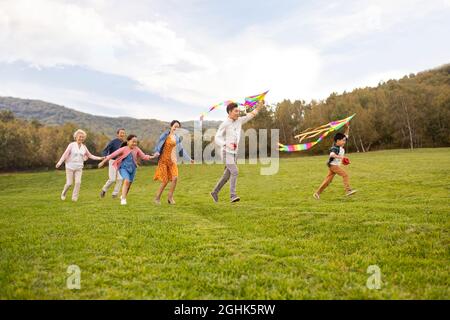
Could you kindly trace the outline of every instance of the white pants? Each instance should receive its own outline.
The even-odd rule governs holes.
[[[62,195],[65,196],[67,192],[72,185],[74,180],[75,183],[72,195],[72,199],[73,201],[77,201],[78,199],[80,187],[81,185],[82,169],[78,169],[74,170],[66,168],[66,183],[63,190]]]
[[[120,191],[122,185],[123,179],[120,174],[118,170],[117,171],[113,164],[115,160],[109,160],[109,178],[103,187],[102,190],[106,192],[111,186],[113,184],[116,182],[115,187],[112,194],[117,195]]]

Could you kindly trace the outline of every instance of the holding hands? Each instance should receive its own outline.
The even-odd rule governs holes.
[[[98,168],[102,168],[104,165],[106,161],[106,157],[103,157],[103,160],[98,164]]]

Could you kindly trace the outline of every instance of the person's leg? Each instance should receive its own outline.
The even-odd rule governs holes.
[[[224,172],[222,176],[217,183],[212,192],[210,192],[210,194],[214,201],[215,202],[217,203],[219,199],[218,196],[218,194],[222,188],[230,178],[230,172],[226,166],[225,167]]]
[[[164,182],[161,182],[160,186],[156,194],[155,201],[160,201],[161,196],[168,183],[168,181],[166,182],[162,181]]]
[[[75,181],[72,197],[72,201],[77,201],[78,199],[81,183],[82,173],[82,169],[79,169],[74,171],[74,183]]]
[[[119,193],[120,192],[123,181],[123,179],[118,170],[115,170],[116,174],[115,176],[116,180],[116,182],[112,195],[115,199]]]
[[[66,183],[64,186],[63,190],[61,194],[61,199],[65,199],[67,192],[71,186],[73,182],[73,179],[74,175],[73,170],[66,168]]]
[[[128,193],[131,186],[131,182],[127,179],[124,179],[122,189],[122,199],[126,199]]]
[[[108,175],[108,179],[105,184],[102,188],[102,195],[104,195],[115,181],[116,181],[116,173],[117,171],[113,166],[114,161],[112,160],[109,161]]]
[[[220,178],[212,192],[214,199],[217,203],[217,196],[220,191],[222,188],[230,178],[231,175],[229,170],[226,164],[229,160],[225,151],[223,151],[222,154],[222,161],[226,162],[225,163],[225,167],[224,172],[221,178]]]
[[[161,182],[160,186],[156,193],[155,198],[154,200],[156,204],[160,204],[160,200],[161,196],[167,185],[171,179],[169,166],[163,161],[158,161],[158,166],[155,172],[154,180],[162,181]]]
[[[346,171],[339,166],[331,166],[334,168],[332,169],[334,173],[342,177],[345,190],[347,193],[351,191],[351,189],[349,183],[349,177]]]
[[[237,198],[236,189],[237,180],[238,174],[238,168],[236,163],[236,159],[237,155],[233,154],[228,154],[227,152],[226,159],[226,164],[227,168],[230,173],[230,197],[232,200],[236,198]]]
[[[116,180],[116,174],[117,170],[113,167],[114,160],[109,160],[108,175],[108,179],[102,189],[101,197],[104,197],[109,188],[111,187]]]
[[[178,168],[176,163],[172,163],[172,164],[168,166],[168,180],[171,181],[171,184],[168,195],[168,202],[171,204],[175,204],[175,202],[173,198],[174,192],[177,184],[178,176]]]
[[[131,188],[131,186],[133,182],[134,181],[129,181],[127,190],[126,195],[128,195]]]
[[[228,164],[227,167],[230,173],[230,198],[232,199],[236,197],[237,197],[236,190],[236,186],[238,174],[238,168],[236,164]]]
[[[330,168],[326,177],[323,181],[322,183],[316,192],[316,193],[320,195],[329,185],[332,181],[334,177],[335,173],[333,172],[331,167],[335,167],[334,166],[330,166]]]
[[[128,178],[124,178],[124,182],[122,188],[122,193],[120,201],[121,206],[122,205],[127,205],[127,196],[129,192],[132,182],[131,180],[128,180]]]
[[[172,177],[171,185],[169,191],[168,195],[168,199],[171,204],[174,204],[175,202],[173,198],[173,195],[176,188],[178,177],[174,176],[176,177]]]
[[[230,172],[226,166],[225,168],[222,176],[219,180],[214,188],[212,193],[216,194],[217,195],[226,183],[230,178]]]

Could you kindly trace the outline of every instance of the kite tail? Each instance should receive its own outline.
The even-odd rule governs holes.
[[[321,140],[317,140],[317,141],[302,144],[290,145],[284,145],[280,143],[279,144],[279,151],[289,152],[302,151],[307,150],[311,148]]]
[[[320,142],[331,132],[336,131],[343,127],[347,123],[356,115],[354,114],[346,119],[331,122],[327,125],[331,127],[326,131],[315,141],[307,143],[291,145],[284,145],[279,143],[279,151],[289,152],[302,151],[307,150],[311,148],[315,145]],[[314,133],[318,131],[316,127],[316,131],[306,132],[302,134],[296,137],[306,136],[310,133]],[[318,128],[325,127],[322,126]],[[311,137],[314,135],[310,136]]]

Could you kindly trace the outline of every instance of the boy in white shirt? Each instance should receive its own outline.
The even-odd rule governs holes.
[[[221,178],[216,185],[214,189],[210,194],[215,202],[218,202],[218,194],[227,181],[230,180],[230,198],[232,203],[236,202],[240,200],[236,193],[236,185],[238,173],[237,160],[237,154],[242,126],[244,124],[256,116],[260,109],[264,105],[264,101],[259,101],[257,107],[251,112],[241,117],[239,116],[240,112],[236,103],[230,103],[227,107],[228,118],[220,125],[215,137],[215,143],[221,147],[222,159],[225,160],[225,170]]]

